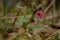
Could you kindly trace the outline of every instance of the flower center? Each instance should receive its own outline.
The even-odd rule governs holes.
[[[40,16],[41,16],[39,12],[37,15]]]

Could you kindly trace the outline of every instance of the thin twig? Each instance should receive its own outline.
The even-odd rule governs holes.
[[[14,26],[16,21],[17,21],[18,18],[16,17],[13,23],[13,27]],[[19,15],[20,10],[18,11],[16,16],[20,16]]]
[[[44,11],[46,13],[50,7],[54,4],[54,0],[52,0],[52,2],[48,5]]]
[[[45,35],[45,39],[48,37],[58,29],[51,29],[53,30]]]
[[[22,16],[13,16],[7,17],[9,16],[2,16],[4,17],[0,17],[0,19],[3,19],[8,18],[6,19],[11,18],[17,18]]]
[[[47,40],[59,30],[53,30],[55,31],[51,32],[51,34],[46,38],[43,40]]]

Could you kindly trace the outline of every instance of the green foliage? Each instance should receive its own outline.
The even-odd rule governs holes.
[[[39,30],[43,32],[47,32],[50,31],[46,29],[45,26],[44,26],[40,24],[30,24],[26,27],[30,30],[34,30],[38,31]]]
[[[2,0],[3,6],[3,11],[4,17],[7,13],[7,10],[8,0]]]
[[[16,13],[17,12],[17,8],[13,7],[15,8],[13,8],[9,11],[12,13]]]
[[[27,15],[31,15],[32,13],[32,11],[30,9],[26,8],[25,14]]]
[[[21,25],[25,22],[25,23],[29,22],[28,16],[26,15],[24,16],[22,16],[18,18],[16,23],[15,24],[16,26],[20,26]]]
[[[26,8],[26,12],[23,14],[25,15],[23,15],[18,18],[16,23],[14,24],[17,26],[23,25],[23,23],[25,23],[29,22],[29,19],[32,13],[31,10],[27,9]]]
[[[57,31],[59,32],[55,35],[54,39],[55,37],[55,40],[60,40],[60,31]]]
[[[31,34],[32,35],[33,40],[42,40],[42,37],[44,36],[45,37],[45,36],[40,34],[40,30],[42,32],[45,32],[41,34],[47,33],[53,30],[49,30],[51,28],[47,25],[46,27],[45,24],[46,24],[50,22],[53,24],[57,22],[56,19],[53,18],[53,19],[50,20],[46,20],[46,19],[38,19],[38,18],[36,18],[36,16],[33,14],[33,12],[28,8],[35,9],[38,8],[37,6],[40,4],[35,4],[35,5],[33,5],[33,7],[32,7],[32,2],[35,2],[35,0],[32,1],[32,0],[21,0],[22,3],[23,5],[26,6],[26,9],[23,8],[22,10],[23,12],[20,11],[19,9],[14,7],[15,6],[15,3],[13,1],[15,1],[17,3],[18,1],[20,1],[20,0],[2,0],[2,3],[3,3],[3,13],[4,15],[3,16],[7,16],[10,15],[12,13],[12,15],[14,15],[15,16],[15,14],[13,14],[13,13],[17,13],[17,12],[19,10],[19,11],[22,12],[19,14],[19,17],[17,18],[17,21],[15,23],[14,27],[21,27],[21,24],[22,26],[25,26],[25,24],[27,29],[28,29],[29,33],[31,32],[29,30],[32,30],[35,33]],[[0,19],[0,35],[2,35],[4,37],[4,36],[7,36],[8,35],[6,31],[13,28],[12,24],[13,25],[13,23],[10,22],[11,21],[10,18]],[[13,38],[12,40],[30,40],[30,35],[28,35],[27,33],[26,35],[22,36],[19,34],[18,36],[16,36],[16,38]],[[55,35],[51,36],[51,39],[50,40],[60,40],[60,33],[59,34],[57,33],[57,34],[55,34]],[[48,12],[48,16],[50,12],[52,15],[56,13],[53,13],[53,8],[52,7],[48,10],[49,12]],[[30,19],[32,17],[36,21],[32,23],[29,23],[30,22]],[[60,7],[58,7],[59,6],[59,2],[58,2],[59,0],[56,2],[56,8],[60,8]],[[8,1],[10,2],[10,1],[13,2],[12,4],[14,4],[13,7],[10,5],[9,4]],[[38,33],[36,35],[35,32],[39,32],[39,34]],[[8,5],[11,7],[9,8]],[[11,36],[12,37],[12,35],[9,36],[9,37]],[[10,8],[12,9],[10,10]],[[20,14],[22,14],[21,16]],[[46,17],[47,15],[45,15]],[[27,23],[29,23],[28,25]],[[16,34],[18,34],[17,32]],[[15,34],[13,36],[15,36]],[[26,36],[27,34],[28,36]],[[47,2],[44,2],[47,3]],[[10,14],[7,13],[10,13]],[[14,32],[11,32],[14,33]],[[52,9],[50,10],[50,9]],[[40,36],[42,36],[40,37]],[[43,0],[44,1],[44,0]],[[46,1],[47,1],[47,0]],[[20,2],[19,2],[20,3]],[[19,5],[20,6],[20,5]],[[32,7],[32,8],[31,7]],[[8,14],[8,15],[7,15]],[[13,16],[12,16],[13,17]],[[11,19],[12,19],[12,18]],[[13,20],[12,20],[13,21]],[[26,24],[27,24],[27,25]],[[48,27],[47,27],[48,26]],[[18,30],[17,30],[18,31]],[[60,31],[59,32],[60,32]],[[9,40],[9,39],[8,40]],[[43,39],[44,40],[44,39]]]
[[[0,28],[3,30],[7,30],[11,28],[12,28],[12,23],[9,23],[10,19],[5,19],[3,20],[4,19],[0,20],[0,26],[1,24]]]
[[[17,37],[13,39],[15,40],[29,40],[29,37],[27,36],[17,36]]]

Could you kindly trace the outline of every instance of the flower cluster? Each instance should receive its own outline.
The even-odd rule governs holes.
[[[44,18],[45,15],[44,12],[40,11],[36,11],[36,13],[35,13],[37,18],[40,19]]]

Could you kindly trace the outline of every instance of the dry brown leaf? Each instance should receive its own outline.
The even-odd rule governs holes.
[[[24,28],[20,27],[18,31],[19,34],[23,35],[27,32],[26,31]]]

